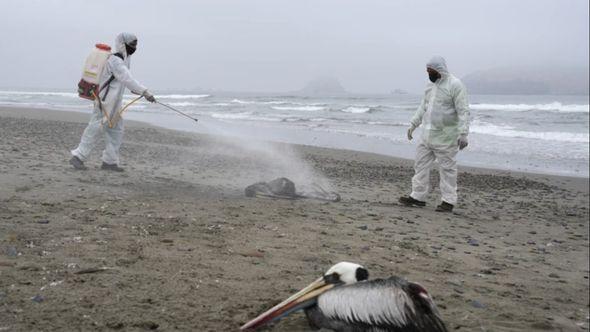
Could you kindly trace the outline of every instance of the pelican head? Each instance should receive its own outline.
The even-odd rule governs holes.
[[[345,262],[339,262],[328,269],[323,278],[325,283],[334,285],[343,284],[347,285],[357,283],[355,282],[363,281],[368,279],[368,271],[364,267],[360,265],[355,263]]]
[[[252,330],[280,319],[295,311],[313,306],[317,303],[317,298],[325,292],[335,287],[357,283],[368,279],[368,271],[362,266],[356,263],[344,262],[339,262],[328,269],[324,275],[287,299],[242,326],[240,330]]]

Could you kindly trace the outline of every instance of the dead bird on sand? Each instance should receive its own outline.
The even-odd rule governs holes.
[[[263,197],[287,199],[299,199],[303,198],[314,199],[336,202],[342,200],[339,194],[335,192],[330,192],[325,190],[320,186],[316,184],[313,184],[313,190],[308,192],[297,192],[295,186],[294,182],[286,178],[282,177],[268,182],[259,182],[251,185],[245,188],[245,195],[248,197]]]

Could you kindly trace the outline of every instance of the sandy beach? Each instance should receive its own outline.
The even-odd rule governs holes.
[[[0,108],[0,331],[97,331],[124,330],[236,331],[244,323],[312,281],[337,261],[350,261],[365,265],[373,279],[397,275],[423,284],[433,296],[450,331],[587,331],[589,327],[589,211],[588,178],[573,178],[461,168],[459,178],[460,203],[453,215],[433,212],[439,196],[436,185],[426,208],[407,208],[396,203],[399,196],[409,193],[412,161],[359,152],[290,145],[253,142],[167,130],[135,122],[128,122],[121,154],[126,173],[100,171],[100,145],[83,171],[76,171],[68,164],[69,150],[77,145],[89,114],[32,109]],[[336,203],[305,199],[287,200],[244,197],[244,187],[255,182],[272,180],[283,175],[304,186],[315,182],[340,194],[343,200]],[[290,315],[269,331],[309,331],[303,313]]]

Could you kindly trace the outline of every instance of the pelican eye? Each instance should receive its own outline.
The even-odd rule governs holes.
[[[367,280],[369,275],[368,276],[368,271],[364,268],[360,267],[356,269],[356,271],[355,276],[357,281],[360,281]]]
[[[334,272],[334,273],[327,275],[326,275],[323,277],[325,282],[328,284],[337,284],[343,282],[340,280],[340,276],[338,273]]]

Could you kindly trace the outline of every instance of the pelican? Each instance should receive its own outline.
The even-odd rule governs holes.
[[[354,263],[340,262],[332,267],[320,278],[290,297],[242,326],[241,330],[253,330],[280,319],[298,310],[304,310],[311,327],[315,329],[325,328],[340,332],[448,332],[431,297],[423,287],[416,283],[409,282],[402,278],[393,276],[387,279],[368,280],[368,271],[362,266]]]

